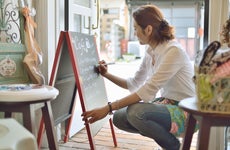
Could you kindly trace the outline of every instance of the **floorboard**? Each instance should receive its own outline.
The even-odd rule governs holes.
[[[161,150],[161,147],[155,142],[151,139],[140,135],[138,134],[134,134],[130,133],[120,130],[115,127],[114,128],[118,145],[117,147],[114,147],[113,141],[109,124],[107,124],[103,126],[103,127],[93,139],[95,144],[96,150]],[[71,137],[67,143],[63,143],[62,141],[59,142],[59,146],[60,150],[90,150],[90,147],[86,131],[87,130],[83,129],[82,130],[72,137]],[[193,137],[193,138],[190,150],[196,150],[197,133],[195,133]]]

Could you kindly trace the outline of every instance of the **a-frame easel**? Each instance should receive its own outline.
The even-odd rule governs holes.
[[[83,112],[87,111],[86,110],[82,88],[80,83],[79,74],[77,67],[76,56],[74,49],[74,47],[71,40],[70,33],[67,31],[62,31],[60,34],[60,35],[54,61],[52,70],[49,84],[50,86],[54,86],[56,79],[57,72],[60,65],[61,62],[62,64],[62,61],[60,60],[63,53],[63,46],[64,42],[66,42],[69,55],[75,79],[76,83],[76,89],[78,92],[80,100],[82,111]],[[91,150],[96,150],[95,145],[91,131],[89,124],[87,124],[85,125],[89,142]],[[74,113],[72,110],[70,118],[68,119],[68,123],[65,132],[64,142],[67,142],[68,140],[69,132],[72,121],[72,118]],[[44,125],[43,120],[42,118],[40,125],[38,136],[38,143],[39,149],[41,144],[42,135],[44,131]],[[112,120],[113,119],[109,118],[109,122],[111,130],[113,140],[115,148],[117,145],[117,143],[113,126]],[[75,104],[74,102],[73,106],[73,108]]]

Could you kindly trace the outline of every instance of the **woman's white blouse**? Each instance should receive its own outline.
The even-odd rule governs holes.
[[[153,101],[158,91],[160,90],[162,96],[170,99],[179,100],[189,97],[195,96],[195,86],[193,80],[194,73],[194,69],[192,63],[183,49],[178,42],[174,41],[169,42],[165,43],[158,46],[154,49],[148,48],[146,51],[145,56],[138,70],[133,78],[128,78],[127,81],[128,89],[132,92],[136,92],[139,97],[145,102]]]

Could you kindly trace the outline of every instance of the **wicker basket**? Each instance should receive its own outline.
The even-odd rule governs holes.
[[[210,82],[213,76],[212,75],[200,74],[196,74],[195,83],[198,102],[197,104],[200,111],[207,112],[221,113],[230,114],[230,77],[226,78],[223,78],[213,83]]]

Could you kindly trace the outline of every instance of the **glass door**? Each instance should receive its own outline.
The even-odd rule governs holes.
[[[57,4],[56,21],[57,19],[57,30],[56,28],[57,33],[60,33],[60,31],[70,31],[88,34],[93,35],[97,35],[98,29],[99,4],[99,0],[70,0],[62,1],[64,0],[60,0]],[[76,103],[74,108],[74,113],[72,116],[72,120],[69,135],[71,137],[83,128],[84,128],[84,122],[83,122],[81,117],[82,111],[79,97],[77,92],[75,101]]]
[[[83,0],[85,1],[79,0],[69,0],[67,1],[59,0],[59,3],[57,3],[57,23],[59,32],[63,30],[73,31],[82,33],[91,34],[95,34],[98,28],[99,10],[99,0]]]

